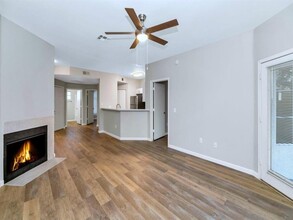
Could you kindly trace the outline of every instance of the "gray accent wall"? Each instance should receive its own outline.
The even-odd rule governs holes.
[[[102,111],[103,123],[103,130],[109,132],[109,133],[114,135],[120,137],[121,133],[121,116],[120,112],[113,111],[109,111],[101,110]]]
[[[253,170],[257,168],[254,148],[256,147],[254,142],[255,138],[254,114],[255,104],[254,96],[253,45],[253,33],[252,31],[189,52],[160,61],[149,65],[149,69],[146,75],[146,100],[147,108],[149,108],[150,96],[150,81],[165,78],[170,78],[169,85],[170,89],[169,106],[169,144],[190,151]],[[199,138],[203,138],[203,143],[199,143]],[[217,142],[217,148],[213,147],[215,142]],[[173,111],[176,107],[176,113]]]
[[[258,61],[260,60],[293,48],[293,4],[287,8],[264,23],[256,28],[254,31],[254,62],[255,78],[255,82],[254,87],[257,92],[257,82],[258,66]],[[257,104],[258,97],[255,91],[255,101]],[[259,149],[255,148],[255,154],[258,155],[258,150]],[[257,108],[255,108],[255,114],[257,118]],[[255,127],[257,127],[257,120],[255,120]],[[257,142],[257,139],[254,141]]]
[[[3,17],[0,17],[0,116],[0,185],[3,178],[3,143],[2,139],[4,126],[12,122],[33,120],[43,118],[53,120],[54,114],[54,47],[48,43],[19,26]],[[49,146],[48,157],[52,157],[54,146]],[[53,132],[53,128],[49,125],[48,130],[49,140]],[[53,143],[53,135],[52,137],[52,145]]]
[[[200,48],[149,65],[149,70],[146,74],[146,104],[148,109],[150,100],[150,81],[163,78],[170,78],[170,107],[169,112],[170,116],[169,135],[170,144],[180,148],[257,172],[258,168],[258,147],[257,143],[258,137],[257,128],[258,124],[257,115],[257,84],[258,76],[257,65],[259,60],[287,50],[293,48],[293,4],[284,10],[253,30],[249,32]],[[203,137],[203,143],[199,143],[199,137]],[[217,148],[213,147],[217,141]],[[177,113],[173,112],[176,107]]]
[[[2,111],[3,121],[11,121],[22,120],[36,117],[53,116],[54,114],[54,86],[54,47],[41,39],[3,17],[2,16],[1,27],[1,51],[2,55],[1,59],[2,65],[1,77],[2,85],[1,91]]]
[[[280,13],[276,15],[255,29],[254,34],[254,41],[255,61],[256,65],[258,60],[265,58],[284,51],[293,48],[293,4],[292,4]]]
[[[4,180],[3,168],[2,163],[3,165],[3,160],[4,150],[2,145],[3,141],[3,131],[2,114],[2,98],[0,93],[0,170],[0,188],[4,183],[3,178]],[[1,78],[2,74],[2,53],[1,46],[0,48],[0,91],[2,91],[2,82]],[[2,45],[2,17],[0,13],[0,46]]]

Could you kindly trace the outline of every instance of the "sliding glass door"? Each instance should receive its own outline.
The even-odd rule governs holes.
[[[259,96],[260,102],[260,124],[259,122],[260,130],[260,149],[259,153],[261,178],[288,196],[293,198],[293,55],[287,55],[261,63],[260,92]]]

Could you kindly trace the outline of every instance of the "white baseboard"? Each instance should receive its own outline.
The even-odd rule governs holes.
[[[132,140],[143,141],[147,141],[150,139],[146,137],[120,137],[116,135],[106,131],[102,130],[97,132],[102,133],[104,133],[116,139],[121,140]]]
[[[99,131],[99,133],[103,133],[108,135],[116,139],[120,140],[120,137],[116,135],[106,131]]]
[[[0,187],[4,186],[4,180],[1,180],[0,183]]]
[[[259,179],[260,178],[258,173],[256,171],[243,167],[237,165],[224,161],[214,158],[204,155],[198,153],[182,148],[173,145],[169,145],[169,148],[185,153],[202,159],[219,164],[230,168],[236,170],[250,175],[255,177]]]
[[[120,140],[130,140],[143,141],[147,141],[150,139],[146,137],[120,137]]]

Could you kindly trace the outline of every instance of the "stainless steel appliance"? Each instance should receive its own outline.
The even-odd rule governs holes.
[[[130,109],[145,109],[145,102],[143,102],[142,94],[138,94],[135,96],[130,96]]]
[[[130,96],[130,109],[137,109],[138,107],[138,97],[136,96]]]

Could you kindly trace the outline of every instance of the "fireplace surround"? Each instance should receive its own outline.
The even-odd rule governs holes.
[[[5,183],[9,181],[31,169],[44,162],[48,160],[47,152],[48,142],[47,144],[48,126],[42,126],[40,127],[32,128],[10,133],[4,135],[4,181]]]

